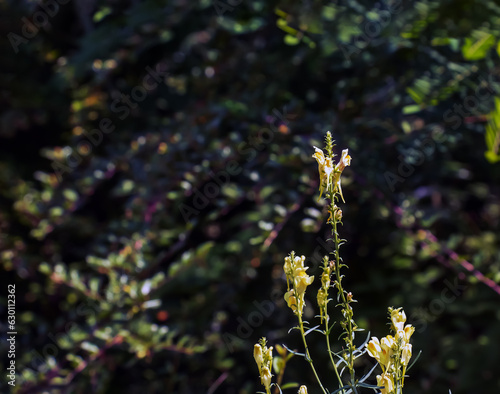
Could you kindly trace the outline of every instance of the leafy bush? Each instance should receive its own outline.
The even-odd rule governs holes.
[[[2,301],[7,306],[7,284],[16,284],[16,392],[106,393],[167,392],[185,393],[254,392],[260,388],[251,356],[253,344],[265,334],[271,343],[279,343],[292,319],[284,310],[283,251],[294,250],[309,256],[324,255],[327,227],[315,196],[318,185],[310,145],[319,145],[326,130],[331,130],[339,146],[349,146],[355,160],[344,178],[349,220],[343,230],[349,242],[343,251],[350,268],[348,286],[357,296],[362,324],[374,332],[385,332],[378,313],[388,305],[402,305],[416,329],[414,348],[424,351],[404,390],[411,392],[496,393],[500,386],[495,370],[500,358],[492,349],[499,340],[498,305],[500,274],[498,136],[497,126],[499,7],[494,1],[431,1],[374,3],[355,0],[327,3],[314,0],[308,2],[106,1],[69,2],[59,0],[42,2],[2,1],[2,90],[0,186]],[[286,371],[292,375],[302,367],[292,359]],[[5,372],[8,359],[4,358],[0,366]]]

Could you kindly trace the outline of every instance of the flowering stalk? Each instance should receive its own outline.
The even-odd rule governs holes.
[[[338,225],[342,223],[342,211],[336,204],[340,200],[344,201],[341,186],[341,175],[346,166],[350,165],[351,159],[347,149],[343,150],[340,160],[334,166],[333,141],[329,132],[326,136],[326,156],[324,151],[315,147],[314,157],[318,164],[320,179],[320,195],[329,200],[327,224],[331,225],[331,240],[334,244],[333,261],[326,255],[323,260],[320,289],[317,294],[317,303],[320,313],[320,321],[324,326],[324,331],[319,331],[326,336],[327,350],[338,381],[339,387],[334,393],[358,392],[357,388],[381,389],[381,394],[402,394],[406,370],[411,357],[412,345],[408,342],[415,329],[410,325],[404,325],[406,317],[402,309],[389,308],[392,333],[380,341],[374,336],[365,349],[363,344],[358,350],[354,344],[355,332],[360,331],[354,320],[351,303],[355,302],[352,293],[345,290],[342,283],[341,268],[346,267],[340,256],[340,247],[345,241],[339,238]],[[312,284],[314,277],[307,273],[308,267],[304,266],[305,256],[298,256],[292,251],[285,259],[283,268],[286,276],[287,290],[284,297],[288,306],[298,318],[298,327],[305,349],[302,355],[309,364],[324,394],[328,394],[316,371],[305,336],[310,332],[317,331],[317,327],[304,329],[303,313],[305,305],[305,294],[308,286]],[[266,390],[266,394],[270,394],[271,384],[275,385],[275,394],[281,391],[280,385],[282,381],[285,367],[289,358],[299,353],[291,351],[287,354],[283,346],[275,346],[280,357],[272,358],[272,347],[267,349],[265,337],[254,347],[254,357],[259,369],[261,381]],[[328,313],[329,291],[333,286],[337,291],[337,306],[341,307],[342,317],[339,321],[343,331],[341,335],[345,343],[341,352],[335,353],[331,350],[330,335],[334,324],[330,325],[330,317]],[[382,374],[377,376],[377,387],[364,382],[372,372],[356,380],[354,364],[356,358],[366,351],[377,360],[382,370]],[[344,364],[350,375],[349,383],[343,383],[337,364]],[[276,383],[271,383],[271,365],[278,375]],[[297,394],[307,394],[307,386],[301,385]],[[334,355],[340,359],[335,363]],[[333,274],[333,284],[330,283]]]
[[[266,338],[262,338],[259,343],[254,345],[254,358],[258,367],[261,382],[264,386],[266,390],[266,394],[271,394],[270,389],[272,376],[271,371],[272,363],[273,359],[272,354],[273,347],[268,348],[266,345]]]
[[[336,364],[333,358],[333,353],[331,349],[330,340],[330,336],[331,328],[333,328],[329,326],[329,317],[327,308],[329,299],[328,298],[328,294],[330,286],[330,277],[335,263],[329,260],[326,255],[323,260],[323,273],[321,277],[321,287],[318,292],[317,299],[318,304],[320,311],[320,316],[322,323],[324,320],[325,328],[325,335],[327,346],[328,353],[337,378],[339,383],[339,387],[343,387],[343,383]]]
[[[295,252],[292,251],[289,256],[285,258],[284,269],[287,279],[287,292],[284,297],[287,303],[299,320],[299,329],[305,348],[305,358],[309,363],[314,374],[322,390],[325,394],[327,393],[320,380],[313,363],[306,340],[302,316],[305,303],[304,297],[307,286],[313,282],[315,276],[309,276],[305,271],[309,268],[304,266],[305,256],[295,256]]]
[[[344,202],[341,186],[341,175],[346,166],[350,165],[351,159],[347,149],[343,151],[340,161],[333,167],[333,141],[329,131],[326,136],[326,146],[327,156],[325,157],[324,152],[320,149],[315,147],[316,153],[312,156],[317,160],[320,177],[320,197],[326,189],[325,198],[330,198],[330,206],[328,211],[330,215],[327,222],[332,225],[332,237],[335,247],[334,255],[335,261],[333,265],[335,276],[335,280],[334,284],[338,291],[338,300],[339,304],[342,308],[342,318],[341,325],[344,331],[344,339],[346,343],[346,347],[343,353],[343,357],[348,367],[351,378],[350,386],[355,387],[354,354],[355,347],[354,342],[354,331],[356,331],[357,327],[353,319],[353,312],[350,303],[355,301],[352,296],[352,294],[345,291],[342,285],[342,276],[339,270],[345,265],[341,263],[339,250],[342,243],[337,230],[338,223],[341,223],[342,215],[342,210],[335,205],[339,195]],[[327,334],[327,345],[329,346],[329,340]]]
[[[389,318],[391,322],[391,330],[396,336],[389,335],[380,340],[373,336],[367,347],[368,354],[377,360],[382,370],[382,375],[377,375],[377,384],[383,387],[380,394],[401,394],[403,389],[406,370],[412,354],[412,346],[409,342],[415,328],[409,324],[405,326],[406,316],[402,308],[395,309],[391,307],[389,309]]]

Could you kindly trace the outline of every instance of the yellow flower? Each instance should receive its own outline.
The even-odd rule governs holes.
[[[404,345],[402,351],[401,360],[404,366],[407,366],[412,355],[412,345],[407,343],[407,344]]]
[[[335,171],[334,182],[335,183],[334,192],[338,192],[339,193],[341,197],[343,202],[345,202],[344,198],[343,197],[341,186],[341,174],[345,168],[346,166],[350,166],[351,161],[351,157],[348,154],[348,149],[346,149],[342,151],[342,155],[340,160],[335,167]]]
[[[322,287],[327,288],[330,286],[330,280],[331,270],[329,268],[325,269],[321,277]]]
[[[320,288],[317,295],[317,299],[318,305],[322,311],[326,306],[327,302],[327,293],[324,288]]]
[[[298,311],[298,307],[297,300],[294,294],[296,294],[295,293],[294,289],[289,290],[291,291],[286,292],[284,296],[285,300],[287,303],[288,307],[292,309],[293,313],[297,313]]]
[[[261,382],[266,388],[266,390],[269,390],[271,383],[272,375],[269,368],[266,366],[262,368],[261,378]]]
[[[381,339],[381,347],[382,351],[381,356],[381,363],[387,367],[385,368],[388,368],[391,361],[391,358],[394,352],[393,350],[396,344],[393,336],[389,335]]]
[[[324,152],[320,149],[314,146],[315,150],[315,154],[311,156],[316,159],[318,163],[318,167],[320,178],[320,195],[318,199],[320,199],[324,190],[328,190],[331,182],[331,176],[334,171],[334,168],[330,157],[325,157]]]
[[[345,169],[346,166],[350,166],[351,161],[351,157],[348,154],[348,149],[346,149],[342,151],[342,153],[341,158],[338,164],[336,165],[335,170],[341,172]]]
[[[382,351],[379,340],[377,337],[373,337],[370,341],[367,346],[367,350],[369,355],[374,358],[380,363],[380,356],[382,352]]]
[[[259,371],[260,373],[263,361],[263,356],[262,349],[261,345],[257,344],[255,344],[254,347],[254,358],[258,366]]]
[[[294,269],[300,268],[304,268],[304,266],[305,256],[301,255],[303,256],[295,256],[294,261]]]
[[[394,353],[393,348],[395,344],[395,341],[393,337],[389,335],[390,336],[385,337],[380,341],[377,337],[372,337],[372,340],[368,343],[367,350],[370,356],[376,359],[381,366],[383,371],[387,370],[389,367],[393,353]]]
[[[393,326],[394,331],[404,330],[404,324],[406,321],[406,316],[404,310],[403,312],[401,307],[397,309],[392,309],[391,312],[391,319]]]
[[[266,349],[266,353],[265,358],[267,363],[270,364],[272,363],[272,358],[273,360],[272,354],[273,348],[272,346]]]
[[[308,394],[307,387],[305,385],[303,385],[301,386],[300,387],[298,391],[298,394]]]
[[[406,325],[404,331],[404,338],[406,343],[409,343],[411,337],[415,330],[415,328],[411,325]]]
[[[381,394],[390,394],[394,389],[394,385],[392,377],[385,373],[381,375],[377,375],[377,385],[380,386],[384,386],[383,390],[382,388],[381,390]]]
[[[287,256],[284,260],[285,260],[284,266],[283,268],[286,275],[287,276],[291,275],[292,273],[292,266],[291,257]]]
[[[296,269],[294,277],[294,288],[296,289],[298,297],[302,297],[305,292],[308,285],[312,284],[313,280],[314,280],[314,276],[310,276],[305,272],[307,268],[307,267],[303,268],[300,268]]]

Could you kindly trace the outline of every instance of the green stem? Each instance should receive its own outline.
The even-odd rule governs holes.
[[[309,363],[318,382],[324,394],[328,394],[321,382],[313,364],[312,357],[311,359],[304,332],[302,317],[299,313],[298,317],[299,321],[299,327],[302,339],[304,344],[306,355],[306,359]]]
[[[325,332],[327,344],[327,347],[330,359],[334,368],[336,376],[337,376],[339,383],[339,388],[343,387],[343,383],[341,377],[339,373],[336,365],[333,359],[330,343],[329,337],[330,331],[328,325],[328,320],[329,319],[325,318]],[[342,390],[342,393],[344,393],[344,390]]]
[[[335,250],[335,255],[336,259],[335,270],[338,291],[342,299],[342,303],[346,314],[347,315],[343,317],[347,320],[348,325],[347,332],[348,337],[349,357],[349,361],[348,365],[351,378],[351,384],[354,385],[354,371],[353,362],[354,364],[352,334],[353,330],[352,323],[352,313],[350,313],[350,306],[346,298],[344,290],[341,283],[340,264],[340,256],[339,251],[340,247],[339,243],[340,243],[337,230],[337,224],[338,224],[334,209],[335,205],[334,199],[335,199],[333,192],[332,194],[331,205],[332,219],[333,223],[332,230],[332,235],[334,236]]]

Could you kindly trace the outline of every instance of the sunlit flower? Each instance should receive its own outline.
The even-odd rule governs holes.
[[[300,268],[304,268],[305,256],[301,255],[303,256],[295,256],[294,261],[294,267],[295,269]]]
[[[308,391],[306,386],[304,385],[300,386],[300,387],[298,391],[298,394],[308,394]]]
[[[291,308],[294,313],[297,313],[298,311],[298,305],[297,300],[294,294],[295,294],[295,290],[293,289],[292,289],[291,290],[285,293],[284,298],[287,303],[288,307]]]
[[[409,343],[411,337],[415,330],[415,329],[416,328],[411,325],[406,325],[404,329],[404,338],[406,343]]]
[[[412,355],[412,345],[408,343],[404,345],[402,351],[401,360],[404,366],[407,366]]]
[[[283,268],[286,276],[287,276],[287,280],[289,279],[288,277],[292,275],[293,273],[293,269],[292,264],[291,257],[288,256],[284,258],[285,262]]]
[[[269,390],[271,383],[272,375],[268,366],[262,368],[261,378],[261,382],[266,388],[266,390]]]
[[[314,277],[315,276],[310,276],[305,272],[307,268],[307,267],[303,268],[299,268],[295,270],[294,281],[294,288],[296,289],[297,295],[298,297],[302,297],[306,290],[307,286],[308,286],[313,283]]]
[[[377,337],[372,337],[371,341],[368,343],[367,350],[370,356],[376,359],[381,366],[384,371],[388,369],[390,365],[392,356],[394,352],[393,349],[395,345],[395,341],[393,337],[389,335],[390,336],[385,337],[380,341]]]
[[[369,355],[374,358],[380,363],[380,356],[382,352],[382,351],[379,340],[377,337],[373,337],[370,341],[367,346],[367,350]]]
[[[269,388],[271,384],[272,375],[271,372],[271,367],[273,359],[272,354],[273,347],[266,347],[266,338],[262,338],[258,344],[254,345],[254,358],[257,364],[259,370],[259,374],[261,379],[261,383],[266,387],[266,392],[269,392]]]
[[[394,385],[392,377],[385,373],[381,375],[377,375],[377,385],[380,386],[384,386],[383,390],[382,388],[381,390],[381,394],[390,394],[394,389]]]
[[[341,174],[345,168],[346,166],[350,166],[351,161],[351,157],[348,154],[348,149],[346,149],[342,151],[342,155],[340,160],[335,167],[334,184],[334,191],[339,193],[341,197],[343,202],[345,202],[344,198],[343,197],[341,186]]]
[[[263,361],[263,357],[262,348],[260,344],[255,344],[254,347],[254,358],[257,364],[260,373],[262,365]]]
[[[396,309],[392,309],[391,312],[391,320],[393,325],[394,331],[404,330],[404,324],[406,321],[406,317],[405,312],[401,309],[403,308],[400,308]]]
[[[318,199],[320,199],[325,189],[328,190],[331,183],[331,177],[334,170],[332,159],[324,156],[324,152],[320,149],[314,146],[315,152],[312,157],[316,159],[318,163],[318,167],[320,178],[320,195]]]
[[[330,279],[331,271],[329,267],[327,267],[322,274],[321,279],[322,287],[327,288],[330,286]]]
[[[348,154],[348,149],[346,149],[342,151],[342,153],[341,158],[338,164],[336,165],[335,170],[341,172],[345,169],[346,166],[350,166],[351,161],[351,157]]]
[[[381,356],[381,363],[386,366],[387,369],[391,361],[391,358],[394,352],[394,349],[396,345],[394,337],[390,335],[387,336],[383,338],[382,337],[381,343],[380,341],[382,351]]]
[[[322,313],[323,310],[326,306],[327,302],[327,298],[328,296],[326,291],[322,288],[320,288],[318,292],[317,297],[318,306],[320,307]]]

